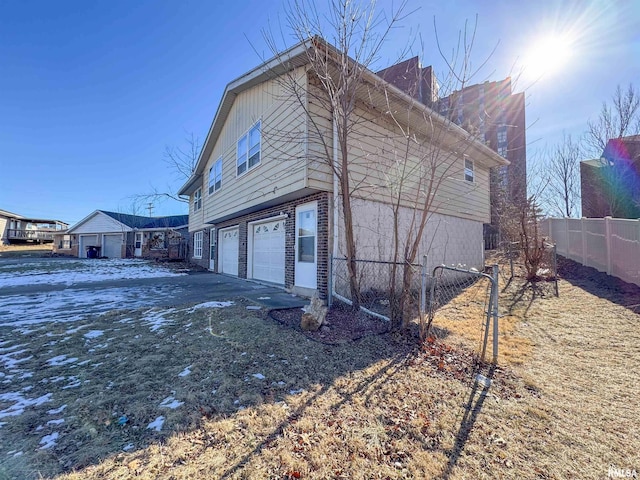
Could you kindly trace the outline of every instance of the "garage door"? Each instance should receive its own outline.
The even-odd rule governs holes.
[[[236,228],[220,230],[219,232],[220,260],[220,273],[223,273],[237,276],[238,274],[239,237],[239,231],[237,227]]]
[[[103,235],[104,246],[101,255],[110,258],[122,258],[122,234],[114,234],[110,235]]]
[[[79,235],[79,247],[78,254],[79,258],[87,258],[87,253],[86,246],[98,246],[98,242],[97,235]]]
[[[285,221],[282,219],[273,221],[252,225],[253,235],[252,250],[252,278],[283,285],[285,278]]]

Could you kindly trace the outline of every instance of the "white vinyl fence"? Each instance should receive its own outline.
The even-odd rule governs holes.
[[[584,218],[580,219],[560,218],[549,218],[541,222],[541,229],[556,245],[558,254],[575,261],[621,279],[627,282],[640,285],[640,220],[606,218]]]

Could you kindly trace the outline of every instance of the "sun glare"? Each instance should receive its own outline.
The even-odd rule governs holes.
[[[572,42],[567,36],[559,35],[548,35],[532,41],[530,49],[523,59],[523,74],[530,80],[536,80],[556,74],[566,65],[570,58],[572,53]]]

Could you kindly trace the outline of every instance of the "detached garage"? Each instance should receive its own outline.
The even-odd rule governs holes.
[[[72,255],[76,255],[80,258],[94,258],[98,257],[117,258],[137,257],[174,259],[181,258],[180,253],[184,256],[188,221],[188,216],[184,215],[161,217],[147,217],[97,210],[64,232],[64,236],[68,239],[69,244],[66,248]]]

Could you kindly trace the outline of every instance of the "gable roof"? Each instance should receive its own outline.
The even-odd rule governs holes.
[[[145,229],[174,229],[188,226],[188,215],[180,215],[157,217],[153,217],[141,216],[101,210],[96,210],[68,229],[67,232],[71,232],[95,216],[100,214],[105,215],[120,223],[123,227],[127,227],[138,230]]]
[[[140,216],[100,210],[97,211],[107,215],[117,221],[131,228],[138,229],[171,228],[181,227],[187,225],[188,225],[188,215],[184,215],[157,217],[152,217]]]
[[[235,99],[240,93],[268,80],[309,63],[308,51],[313,48],[322,48],[329,55],[339,55],[340,51],[320,37],[314,36],[278,54],[247,73],[229,83],[226,87],[192,174],[185,184],[178,190],[178,195],[189,195],[198,188],[206,165],[233,105]],[[476,149],[482,153],[488,166],[508,165],[509,161],[500,156],[483,143],[474,139],[472,135],[461,127],[450,122],[428,106],[412,97],[408,94],[370,70],[365,69],[362,76],[363,85],[384,85],[385,89],[382,94],[376,95],[368,91],[357,92],[373,105],[381,105],[384,112],[390,108],[390,104],[410,106],[415,118],[420,118],[423,112],[427,112],[435,123],[444,128],[452,137],[468,140],[474,144]]]

